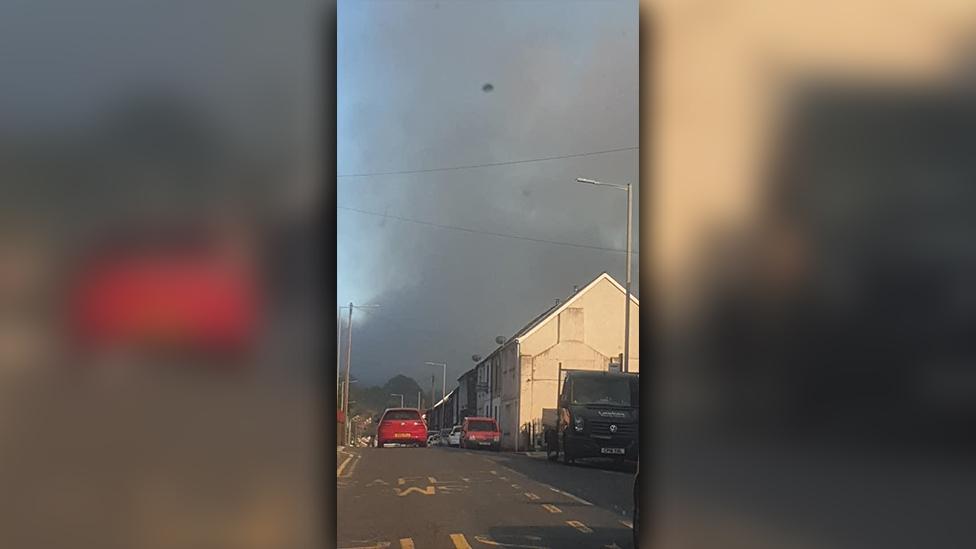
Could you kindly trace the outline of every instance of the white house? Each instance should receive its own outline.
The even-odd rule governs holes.
[[[555,408],[558,394],[557,379],[560,366],[564,369],[606,370],[619,363],[619,357],[623,354],[625,317],[624,311],[625,289],[607,273],[603,273],[568,298],[539,315],[477,365],[479,388],[477,395],[479,413],[497,418],[502,432],[502,448],[510,450],[524,450],[541,444],[541,420],[543,408]],[[639,301],[631,295],[629,372],[639,372]]]

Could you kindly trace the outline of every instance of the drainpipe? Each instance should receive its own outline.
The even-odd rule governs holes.
[[[515,350],[516,364],[518,371],[518,375],[517,379],[518,383],[518,389],[517,393],[515,415],[516,413],[515,453],[519,451],[519,444],[521,425],[521,412],[520,408],[521,402],[521,394],[522,376],[520,354],[520,344],[518,340],[515,341]]]

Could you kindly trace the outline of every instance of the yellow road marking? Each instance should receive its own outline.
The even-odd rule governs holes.
[[[472,549],[463,534],[457,533],[449,535],[456,549]]]
[[[497,542],[486,536],[475,535],[475,539],[481,543],[491,545],[510,548],[525,549],[549,549],[546,547],[504,543]]]
[[[552,504],[543,504],[542,506],[546,509],[551,513],[560,513],[563,511],[556,506]]]
[[[365,546],[358,547],[342,548],[339,549],[382,549],[390,546],[390,542],[379,542],[375,545]]]
[[[337,476],[340,476],[347,465],[352,459],[353,455],[350,454],[337,469]]]
[[[570,521],[566,521],[567,524],[573,527],[579,531],[583,533],[592,533],[593,531],[583,523],[579,521],[572,520]]]
[[[351,477],[356,467],[357,466],[361,456],[355,454],[355,458],[351,463],[348,470],[345,475],[342,476],[346,477]]]
[[[489,471],[491,474],[496,475],[498,474],[496,470],[493,470]]]
[[[539,498],[539,496],[535,494],[530,492],[527,492],[523,494],[531,500],[538,500]]]
[[[512,484],[511,486],[516,489],[520,489],[521,488],[520,485],[516,484]]]
[[[405,484],[405,479],[403,478],[398,478],[398,485],[401,485]]]
[[[414,543],[412,538],[400,538],[400,545],[401,549],[415,549]]]
[[[404,496],[414,491],[421,494],[428,495],[435,495],[435,486],[428,486],[427,488],[423,489],[416,487],[409,487],[404,490],[396,489],[398,496]]]

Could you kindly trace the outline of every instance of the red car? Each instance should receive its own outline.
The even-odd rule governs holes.
[[[390,408],[385,411],[377,427],[377,446],[381,448],[386,444],[408,444],[426,448],[428,435],[426,426],[418,410],[407,408]]]
[[[495,419],[488,417],[469,417],[464,419],[462,426],[460,444],[461,448],[479,448],[486,447],[498,452],[500,446],[500,438],[501,434]]]

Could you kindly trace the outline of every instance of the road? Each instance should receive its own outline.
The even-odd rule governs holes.
[[[611,470],[590,466],[568,466],[521,454],[499,453],[441,447],[425,448],[347,448],[340,453],[337,472],[338,548],[488,548],[493,547],[528,548],[632,548],[631,518],[633,475],[627,468]]]

